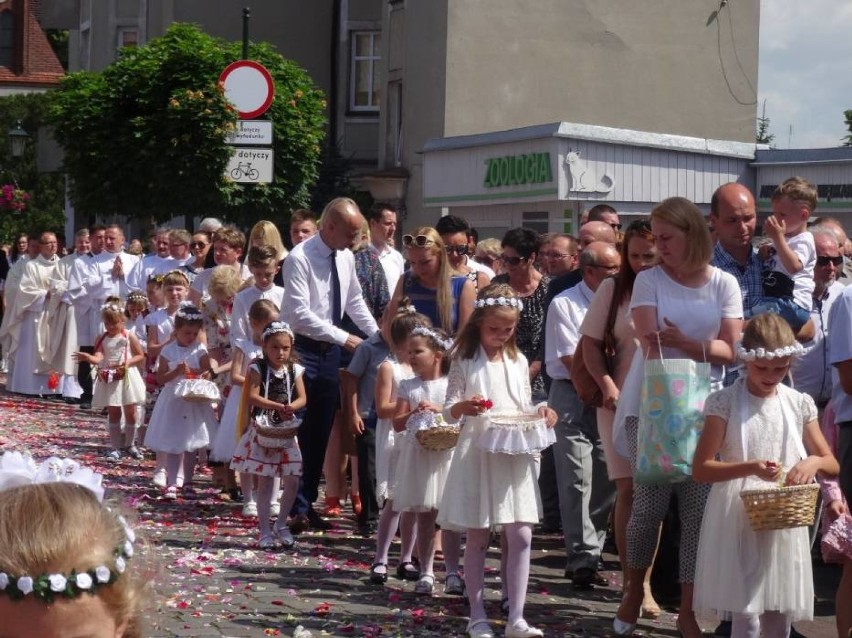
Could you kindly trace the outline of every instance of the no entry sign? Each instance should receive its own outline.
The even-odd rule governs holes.
[[[257,62],[246,60],[240,60],[227,66],[220,76],[219,80],[224,87],[226,99],[233,104],[237,111],[240,119],[252,119],[264,113],[270,106],[274,97],[274,87],[272,78],[267,69]]]

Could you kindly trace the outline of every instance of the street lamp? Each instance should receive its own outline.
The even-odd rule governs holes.
[[[30,136],[22,127],[22,122],[18,120],[13,128],[8,131],[11,158],[19,158],[23,155],[27,141]]]

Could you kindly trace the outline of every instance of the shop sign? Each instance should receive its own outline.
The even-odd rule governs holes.
[[[484,161],[486,168],[484,182],[484,187],[489,188],[528,184],[546,183],[553,181],[550,153],[545,152],[521,155],[489,158]]]
[[[821,200],[831,201],[836,199],[843,200],[852,200],[852,184],[820,184],[816,186],[818,195]],[[759,199],[770,199],[778,186],[774,184],[768,184],[760,186]]]

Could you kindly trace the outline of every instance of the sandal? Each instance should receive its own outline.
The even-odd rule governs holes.
[[[431,574],[422,574],[414,587],[414,592],[418,594],[427,595],[431,596],[433,594],[435,577]]]
[[[376,562],[370,567],[370,582],[377,584],[384,584],[387,580],[388,575],[386,563]],[[385,571],[379,571],[379,569],[383,569]]]
[[[420,577],[420,571],[416,565],[411,561],[406,561],[401,563],[400,563],[396,569],[396,574],[398,579],[412,581],[417,581]]]

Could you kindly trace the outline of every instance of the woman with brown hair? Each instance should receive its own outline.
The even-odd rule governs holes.
[[[636,349],[634,324],[628,311],[636,274],[653,266],[657,258],[654,238],[649,220],[641,219],[631,223],[625,232],[621,250],[621,269],[616,277],[603,280],[597,290],[581,327],[583,356],[587,369],[600,388],[603,398],[603,406],[596,409],[596,418],[598,431],[604,451],[609,479],[616,484],[617,496],[613,514],[615,537],[626,588],[627,578],[627,553],[626,532],[633,499],[633,475],[628,459],[616,452],[613,443],[613,422],[618,398]],[[645,579],[641,616],[647,618],[656,618],[661,612],[653,597],[650,587],[650,569]],[[615,313],[608,332],[610,313]],[[614,302],[617,308],[610,308]]]

